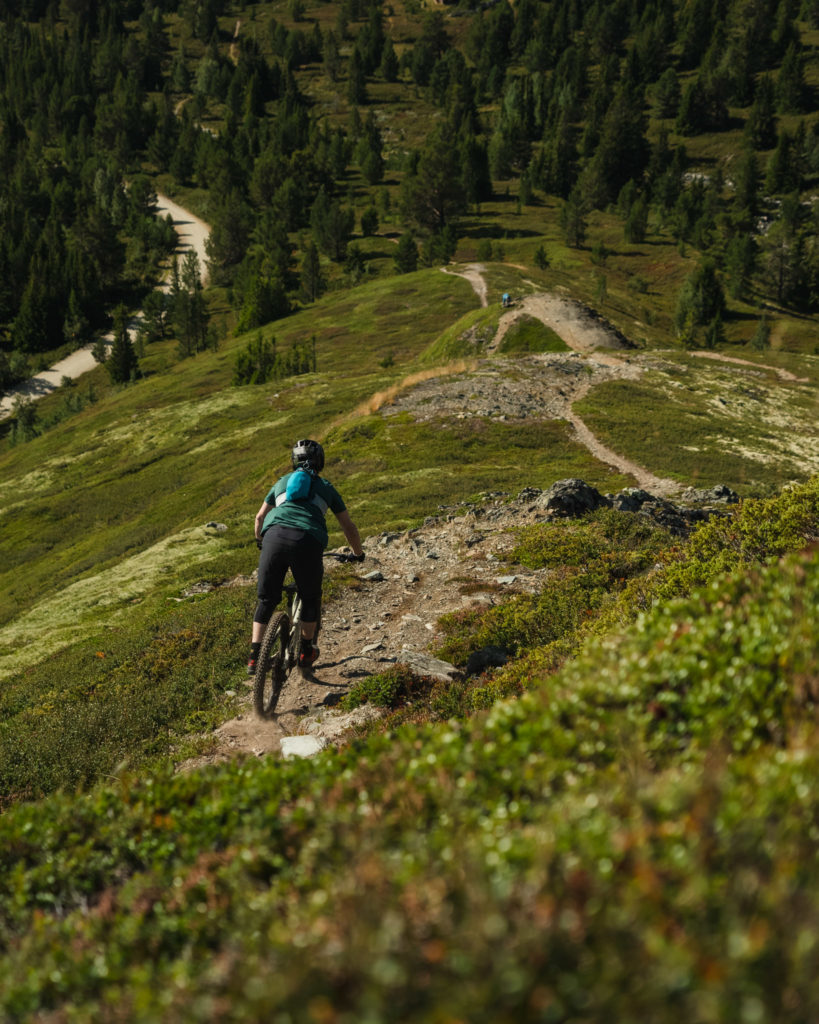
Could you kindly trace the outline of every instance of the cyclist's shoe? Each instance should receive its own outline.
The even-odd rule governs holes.
[[[247,663],[247,674],[250,678],[255,675],[257,662],[255,658],[250,658]]]
[[[308,669],[315,663],[319,656],[319,649],[313,645],[309,650],[302,649],[299,654],[298,663],[300,670]]]

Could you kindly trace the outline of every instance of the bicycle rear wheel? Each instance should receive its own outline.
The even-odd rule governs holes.
[[[271,717],[275,710],[287,673],[286,659],[288,642],[290,638],[290,619],[284,612],[279,612],[272,617],[266,629],[258,657],[253,689],[254,706],[258,716],[264,718]]]

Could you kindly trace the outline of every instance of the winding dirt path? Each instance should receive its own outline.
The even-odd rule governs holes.
[[[772,371],[784,381],[802,383],[808,383],[810,378],[797,376],[791,372],[784,369],[739,358],[708,350],[695,350],[690,354],[698,357],[728,363],[750,367],[755,369]]]
[[[488,307],[488,290],[483,274],[485,267],[483,264],[471,264],[466,266],[461,270],[454,270],[444,266],[440,268],[443,273],[461,277],[467,280],[472,286],[480,301],[482,307]]]
[[[488,355],[497,351],[506,333],[523,316],[532,316],[554,331],[572,350],[596,363],[628,376],[634,376],[634,365],[603,349],[627,349],[627,342],[616,330],[579,302],[553,293],[537,292],[519,300],[514,308],[501,316],[496,334],[486,350]],[[559,415],[571,424],[579,441],[598,459],[621,472],[632,475],[640,487],[665,498],[680,491],[679,482],[657,476],[638,464],[617,453],[601,442],[573,409],[573,403],[584,398],[594,383],[590,380],[575,388],[564,400]],[[469,264],[462,271],[441,267],[444,272],[463,277],[471,283],[483,306],[488,304],[488,290],[483,274],[484,264]]]
[[[41,398],[60,387],[64,378],[75,379],[95,368],[97,363],[92,354],[93,342],[74,352],[48,369],[41,372],[0,398],[0,420],[12,415],[15,399],[19,397],[34,400]],[[198,257],[203,285],[207,280],[207,258],[206,243],[210,233],[210,226],[165,196],[157,193],[156,214],[163,217],[171,215],[178,240],[176,252],[180,256],[193,249]],[[128,329],[134,330],[138,324],[140,314],[136,314]],[[167,279],[159,286],[166,291],[170,288]],[[106,334],[105,339],[110,340],[111,336]]]

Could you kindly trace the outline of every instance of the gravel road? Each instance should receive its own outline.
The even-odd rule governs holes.
[[[17,387],[0,399],[0,419],[6,418],[11,414],[15,398],[19,396],[36,400],[53,391],[60,386],[64,378],[74,379],[91,370],[97,365],[92,353],[93,344],[89,344]],[[191,249],[195,250],[199,259],[203,283],[207,281],[207,264],[206,243],[210,230],[207,224],[165,196],[157,194],[157,216],[171,215],[178,238],[177,254],[183,255]]]

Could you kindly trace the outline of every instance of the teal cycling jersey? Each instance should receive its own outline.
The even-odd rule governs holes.
[[[346,510],[346,506],[340,495],[330,482],[318,476],[314,477],[311,497],[296,501],[286,499],[287,482],[292,474],[287,474],[278,480],[265,498],[265,503],[274,506],[266,515],[262,525],[262,535],[270,526],[277,525],[304,530],[326,547],[329,540],[325,518],[328,509],[336,515]]]

